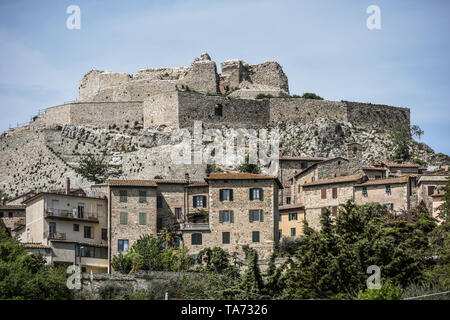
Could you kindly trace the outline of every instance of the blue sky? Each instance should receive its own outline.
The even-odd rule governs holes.
[[[38,110],[76,99],[79,79],[91,68],[135,74],[140,68],[188,66],[201,52],[208,52],[220,69],[220,62],[230,59],[242,59],[251,64],[272,60],[279,61],[288,77],[291,94],[314,92],[330,100],[343,100],[367,102],[409,107],[411,111],[411,122],[420,126],[426,133],[421,139],[437,152],[450,153],[450,140],[447,135],[450,119],[450,18],[450,1],[372,0],[245,1],[139,1],[82,1],[78,0],[10,1],[0,0],[0,132],[8,129],[9,125],[28,121]],[[81,30],[66,29],[66,8],[73,4],[81,7]],[[381,10],[381,30],[369,30],[366,26],[368,5],[378,5]]]

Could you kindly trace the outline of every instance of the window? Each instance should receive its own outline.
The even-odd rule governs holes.
[[[99,217],[103,217],[103,205],[97,205],[97,216]]]
[[[215,108],[215,116],[222,116],[223,114],[223,106],[221,104],[217,104]]]
[[[54,233],[52,234],[56,233],[56,224],[57,223],[51,222],[49,224],[49,232],[50,234]]]
[[[158,196],[157,197],[157,208],[161,208],[163,207],[162,200],[162,196],[160,195]]]
[[[81,256],[84,257],[94,257],[95,253],[95,248],[93,247],[87,246],[83,246],[79,249],[81,249]]]
[[[13,212],[9,212],[8,215],[9,218],[12,218],[13,216]]]
[[[326,188],[322,188],[321,191],[321,199],[326,199],[327,197],[327,195]]]
[[[301,191],[301,186],[299,183],[298,188],[298,193],[302,192]]]
[[[362,187],[362,194],[365,198],[366,197],[368,196],[367,187]]]
[[[231,189],[221,189],[220,192],[220,201],[233,201],[233,190]]]
[[[198,195],[193,197],[193,207],[196,208],[202,207],[206,207],[206,196],[204,196]]]
[[[296,236],[296,228],[291,228],[291,236]]]
[[[249,199],[252,200],[263,200],[263,189],[261,188],[251,188],[250,190]]]
[[[128,251],[128,240],[118,240],[118,251],[120,252],[124,252]]]
[[[324,213],[326,213],[324,212],[328,209],[326,207],[322,207],[321,210],[322,215]]]
[[[75,232],[79,232],[79,224],[73,224],[73,231]]]
[[[298,214],[296,213],[289,213],[289,221],[294,220],[298,220]]]
[[[84,203],[78,203],[78,217],[80,218],[84,218]]]
[[[307,167],[307,163],[306,162],[302,162],[301,165],[301,169],[306,169]]]
[[[191,244],[194,245],[202,245],[202,234],[200,233],[193,233],[191,236]]]
[[[234,215],[233,211],[229,210],[221,210],[223,211],[219,211],[219,221],[220,223],[227,222],[233,223],[234,221]]]
[[[142,212],[140,213],[139,214],[139,225],[147,225],[147,214]]]
[[[258,231],[253,231],[252,234],[252,242],[256,243],[260,242],[260,232]]]
[[[124,212],[121,212],[120,215],[120,224],[123,225],[127,225],[128,221],[128,213]]]
[[[391,192],[391,186],[390,185],[386,185],[385,190],[387,195],[388,193],[390,196]]]
[[[436,186],[428,186],[428,196],[430,196],[434,193],[435,187]]]
[[[158,217],[160,218],[157,218],[157,230],[161,230],[163,226],[163,222],[162,218]]]
[[[283,221],[282,220],[282,216],[283,215],[279,214],[279,222]]]
[[[147,192],[144,190],[140,190],[139,193],[139,203],[146,203],[147,201]]]
[[[385,206],[387,207],[388,211],[392,212],[394,208],[394,207],[393,203],[387,203]]]
[[[175,216],[177,220],[181,219],[182,217],[182,208],[175,208]]]
[[[286,197],[286,204],[290,204],[291,202],[291,197]]]
[[[249,222],[253,222],[257,221],[262,222],[264,221],[263,216],[263,210],[257,209],[259,210],[249,210]]]
[[[120,197],[120,202],[125,202],[126,204],[127,200],[127,190],[121,190],[119,191]]]
[[[84,226],[84,238],[88,238],[91,239],[93,238],[92,227],[86,226]]]
[[[102,228],[101,233],[101,239],[106,241],[108,239],[107,236],[107,230],[106,228]]]
[[[278,238],[281,239],[282,237],[282,231],[280,228],[278,231]]]
[[[337,206],[333,206],[331,212],[333,216],[336,216],[337,214]]]
[[[225,244],[230,244],[230,232],[222,232],[222,243]]]
[[[332,198],[335,199],[337,198],[338,189],[336,188],[332,188]]]
[[[3,218],[4,217],[4,213],[2,212],[0,212],[0,218]]]

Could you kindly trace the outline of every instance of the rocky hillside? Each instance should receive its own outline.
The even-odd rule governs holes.
[[[111,166],[112,172],[123,178],[140,179],[147,179],[159,176],[166,178],[181,178],[188,171],[193,178],[201,178],[205,176],[206,165],[176,165],[171,162],[171,153],[177,140],[171,139],[173,131],[171,127],[161,126],[144,129],[140,128],[130,129],[120,128],[100,129],[71,125],[65,125],[50,129],[36,130],[26,127],[2,134],[0,138],[0,189],[12,196],[31,190],[45,190],[63,188],[66,177],[71,177],[73,187],[84,187],[87,191],[92,183],[75,172],[80,160],[85,154],[95,154],[104,157]],[[323,157],[346,156],[345,145],[350,142],[357,142],[363,145],[363,163],[368,164],[375,158],[381,159],[390,158],[393,148],[390,135],[384,132],[357,128],[348,123],[340,123],[324,118],[318,118],[304,125],[277,123],[271,127],[280,129],[282,153],[296,156],[312,156]],[[432,166],[450,164],[449,156],[441,154],[435,154],[433,150],[425,144],[411,141],[410,153],[417,162]]]

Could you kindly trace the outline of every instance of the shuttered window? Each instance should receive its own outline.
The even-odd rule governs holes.
[[[163,206],[162,200],[162,196],[158,195],[160,196],[157,196],[157,208],[162,208]]]
[[[142,225],[147,225],[147,214],[142,212],[140,213],[139,214],[139,224]]]
[[[296,236],[296,228],[291,228],[291,236]]]
[[[127,190],[121,190],[119,191],[120,197],[120,202],[127,202]]]
[[[321,199],[326,199],[327,198],[326,189],[327,188],[322,188],[321,191]]]
[[[335,216],[337,215],[337,206],[333,206],[332,209],[332,215]]]
[[[220,201],[233,201],[233,190],[231,189],[221,189],[220,192]]]
[[[128,217],[128,213],[124,212],[121,212],[120,215],[120,224],[123,225],[127,225]]]
[[[260,232],[258,231],[253,231],[252,234],[252,242],[256,243],[260,242]]]
[[[436,186],[428,186],[428,196],[430,196],[434,193],[435,187]]]
[[[118,240],[118,251],[120,252],[124,252],[128,251],[128,240]]]
[[[337,197],[338,189],[336,188],[332,188],[332,195],[333,199],[336,199]]]
[[[263,200],[263,189],[261,188],[251,188],[249,191],[249,199],[252,200]]]
[[[386,190],[386,194],[391,194],[391,186],[390,185],[386,185],[385,190]]]
[[[202,245],[202,234],[200,233],[195,233],[191,235],[191,244],[194,245]]]
[[[195,208],[206,207],[206,196],[200,195],[198,196],[194,196],[193,199],[193,207]]]
[[[362,187],[362,195],[366,197],[367,197],[368,193],[367,191],[367,187]]]
[[[259,210],[249,210],[249,222],[254,222],[256,221],[263,222],[264,220],[263,210],[257,209]]]
[[[147,201],[147,192],[144,190],[140,190],[139,193],[139,203],[146,203]]]
[[[230,232],[222,232],[222,243],[225,244],[229,244],[230,242]]]
[[[234,223],[234,214],[232,210],[223,210],[219,211],[219,222],[222,223],[227,222]]]

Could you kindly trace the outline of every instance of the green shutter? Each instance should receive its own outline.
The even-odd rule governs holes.
[[[224,196],[223,198],[223,196],[224,190],[221,190],[219,191],[220,195],[220,201],[223,201]]]
[[[230,201],[233,201],[233,189],[230,189]]]
[[[259,210],[260,220],[260,222],[263,222],[264,221],[264,217],[263,210]]]
[[[206,196],[202,196],[203,198],[203,207],[207,207],[207,202],[206,204],[207,197]]]
[[[223,211],[219,211],[219,223],[223,223]]]
[[[253,221],[253,217],[252,210],[249,210],[249,222],[252,223]]]
[[[197,208],[197,197],[199,196],[194,196],[193,199],[193,208]]]
[[[142,225],[147,225],[147,214],[145,213],[139,213],[139,224]]]
[[[234,223],[234,212],[232,211],[230,211],[230,223]]]
[[[127,224],[127,213],[125,212],[121,212],[120,215],[120,224],[125,225]]]
[[[253,190],[251,187],[249,190],[249,199],[250,201],[254,200],[253,195]]]
[[[264,197],[263,196],[263,190],[264,189],[260,188],[260,200],[262,201]]]

